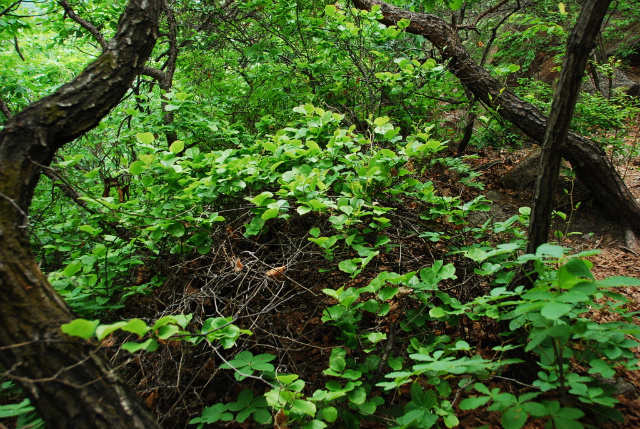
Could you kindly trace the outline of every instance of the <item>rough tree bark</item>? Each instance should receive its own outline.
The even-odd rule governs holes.
[[[395,25],[402,19],[411,20],[406,32],[424,36],[439,50],[450,72],[484,104],[493,108],[503,117],[519,128],[530,137],[539,142],[544,140],[547,119],[541,111],[531,104],[523,101],[511,91],[490,75],[488,71],[476,63],[465,49],[453,26],[436,15],[411,12],[378,0],[352,0],[356,7],[368,10],[378,4],[383,15],[381,22],[387,25]],[[640,232],[640,206],[626,186],[613,165],[604,152],[592,141],[570,131],[561,153],[571,164],[579,180],[590,190],[606,212],[621,224]]]
[[[26,230],[28,209],[43,166],[48,166],[59,148],[93,128],[119,102],[143,67],[155,44],[163,0],[131,0],[122,16],[115,36],[107,45],[102,54],[71,82],[7,120],[0,134],[0,267],[0,366],[6,371],[4,375],[18,381],[50,428],[160,428],[142,401],[115,373],[108,361],[95,351],[95,346],[61,334],[60,325],[73,319],[72,313],[39,269],[31,252]]]
[[[527,253],[534,253],[539,246],[548,241],[553,205],[561,163],[561,149],[567,137],[578,97],[588,57],[593,48],[603,20],[612,0],[587,0],[583,5],[581,13],[569,38],[558,86],[555,92],[543,143],[542,150],[534,194],[528,238]]]

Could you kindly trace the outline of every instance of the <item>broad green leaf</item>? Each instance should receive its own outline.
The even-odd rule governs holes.
[[[449,428],[453,428],[458,426],[460,422],[459,421],[459,420],[455,414],[448,414],[444,416],[444,421],[445,425]]]
[[[322,413],[324,420],[325,420],[330,423],[334,423],[337,419],[338,415],[338,410],[334,407],[326,407],[322,409]]]
[[[490,396],[482,396],[478,397],[472,397],[466,398],[461,401],[459,406],[461,410],[469,410],[476,409],[481,406],[485,405],[491,398]]]
[[[267,209],[261,216],[261,219],[266,221],[267,220],[277,217],[279,213],[279,209],[277,208],[269,208],[271,209]]]
[[[135,161],[129,166],[129,171],[132,175],[136,176],[141,174],[144,170],[146,164],[142,161]]]
[[[83,319],[75,319],[69,323],[61,325],[61,331],[68,335],[75,336],[87,339],[91,338],[95,332],[97,327],[99,323],[99,320],[95,320],[91,321]]]
[[[160,340],[161,339],[165,340],[176,334],[180,331],[179,327],[175,325],[167,325],[160,327],[157,331],[157,336]]]
[[[336,14],[337,10],[336,6],[331,4],[325,6],[325,12],[327,16],[332,16]]]
[[[516,406],[510,408],[504,412],[501,418],[501,421],[504,429],[520,429],[526,422],[528,418],[528,415],[524,409],[520,406],[516,405]]]
[[[442,318],[446,316],[446,312],[440,307],[435,307],[431,309],[430,308],[429,315],[432,317],[438,319]]]
[[[365,389],[362,387],[358,387],[353,390],[347,393],[347,396],[351,402],[357,405],[363,404],[366,400],[367,399],[367,395]]]
[[[628,277],[618,276],[614,276],[598,281],[598,284],[604,287],[610,287],[631,286],[640,286],[640,279]]]
[[[393,298],[399,291],[399,287],[382,287],[378,293],[378,296],[381,301],[386,301]]]
[[[132,319],[119,328],[124,331],[129,332],[136,334],[140,337],[143,337],[147,332],[151,330],[146,324],[143,320],[135,318],[137,319]]]
[[[197,424],[195,423],[207,424],[214,423],[220,421],[229,421],[233,420],[233,414],[227,412],[227,404],[217,403],[217,404],[210,406],[204,408],[200,417],[195,418],[189,421],[190,424]]]
[[[349,274],[353,274],[358,268],[358,265],[352,260],[344,260],[346,261],[341,261],[339,264],[339,268],[340,270]]]
[[[96,335],[99,340],[103,339],[113,332],[119,329],[128,323],[127,321],[120,321],[113,324],[105,325],[101,325],[97,327],[96,331]]]
[[[124,343],[122,346],[123,349],[131,353],[134,353],[138,351],[143,350],[150,352],[156,351],[158,347],[158,343],[154,338],[150,338],[142,343],[130,342]]]
[[[304,215],[312,211],[312,208],[311,208],[307,206],[298,206],[296,210],[300,216]]]
[[[141,143],[146,144],[151,144],[155,139],[154,135],[149,132],[145,132],[147,133],[138,133],[137,132],[136,137]]]
[[[292,405],[292,409],[300,413],[305,414],[311,416],[315,416],[316,408],[315,404],[309,401],[299,399],[294,400]]]
[[[568,313],[573,307],[572,305],[558,302],[556,301],[551,301],[543,306],[541,310],[541,315],[550,320],[554,320],[558,319]]]
[[[171,152],[175,154],[180,153],[184,148],[184,142],[180,140],[175,140],[171,145],[169,149],[170,151]]]
[[[539,246],[536,251],[536,256],[549,256],[560,259],[564,256],[565,249],[561,246],[546,243]]]
[[[72,277],[74,275],[79,271],[82,269],[82,265],[81,261],[77,260],[75,261],[74,261],[70,264],[63,270],[62,274],[68,277]]]
[[[168,225],[166,229],[172,235],[176,237],[181,237],[185,234],[186,230],[182,222],[176,221],[174,221]]]

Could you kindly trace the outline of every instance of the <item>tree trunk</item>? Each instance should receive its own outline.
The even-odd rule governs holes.
[[[0,134],[0,268],[0,365],[6,371],[5,375],[18,381],[49,428],[160,428],[140,398],[117,376],[107,360],[95,351],[95,346],[63,334],[59,326],[74,319],[72,313],[39,269],[31,252],[26,230],[28,209],[43,166],[49,165],[57,149],[93,128],[122,98],[152,51],[157,37],[162,0],[131,0],[121,18],[116,34],[102,54],[71,82],[58,89],[55,93],[36,102],[8,120]]]
[[[539,246],[548,241],[549,232],[554,200],[562,158],[560,151],[566,140],[578,97],[580,93],[580,87],[588,57],[595,44],[595,40],[611,0],[588,0],[583,5],[582,11],[569,38],[558,86],[555,93],[545,134],[535,188],[528,238],[527,253],[534,253]]]
[[[411,21],[405,31],[424,36],[439,50],[450,72],[484,104],[493,108],[503,117],[519,128],[530,137],[539,142],[544,140],[547,119],[543,113],[533,105],[522,100],[492,77],[489,72],[475,62],[464,48],[454,28],[440,17],[430,14],[414,13],[378,0],[352,0],[356,6],[363,9],[370,9],[375,5],[380,6],[383,17],[380,22],[389,25],[395,25],[403,18]],[[570,132],[562,150],[562,156],[570,162],[579,180],[590,190],[606,212],[620,223],[640,232],[640,206],[626,186],[604,151],[593,142],[581,136]]]

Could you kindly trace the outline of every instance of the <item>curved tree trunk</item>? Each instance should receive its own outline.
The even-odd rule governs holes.
[[[424,36],[439,50],[449,70],[480,100],[486,105],[492,107],[503,117],[508,120],[530,137],[539,142],[544,140],[547,118],[541,111],[531,104],[524,101],[490,75],[488,71],[476,63],[465,49],[454,28],[441,18],[435,15],[411,12],[378,0],[352,0],[356,7],[368,9],[378,4],[383,15],[381,22],[388,25],[396,25],[402,19],[411,20],[406,32]],[[614,166],[603,151],[593,142],[570,131],[562,150],[562,156],[570,162],[579,180],[590,190],[606,212],[620,223],[640,232],[640,206],[621,179]]]
[[[71,82],[9,119],[0,133],[0,266],[0,365],[6,371],[4,375],[19,381],[49,428],[159,428],[158,424],[137,395],[117,376],[107,360],[95,351],[95,346],[63,334],[59,326],[73,319],[72,313],[39,269],[31,252],[26,229],[28,209],[43,165],[48,166],[59,148],[93,128],[121,100],[152,51],[157,37],[162,0],[131,0],[121,18],[117,32],[101,55]]]

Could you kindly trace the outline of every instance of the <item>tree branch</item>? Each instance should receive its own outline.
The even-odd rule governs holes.
[[[18,5],[21,4],[22,0],[18,0],[13,3],[0,12],[0,17],[10,12],[11,12],[12,9]]]
[[[468,25],[462,25],[455,27],[458,29],[475,29],[480,20],[481,20],[488,15],[494,12],[511,0],[502,0],[497,4],[481,13],[475,18],[472,24]]]
[[[99,44],[104,51],[107,47],[107,43],[104,38],[104,37],[95,25],[79,16],[75,12],[68,2],[68,0],[60,0],[60,4],[63,8],[68,16],[75,22],[87,30],[94,38]]]
[[[11,110],[9,108],[5,101],[1,98],[0,99],[0,112],[2,112],[8,121],[12,116]]]

